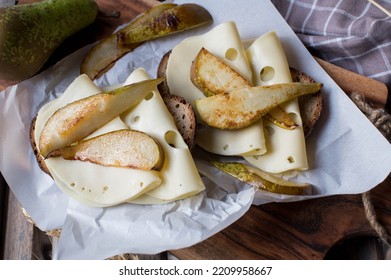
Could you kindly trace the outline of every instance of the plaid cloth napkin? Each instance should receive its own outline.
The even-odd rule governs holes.
[[[363,75],[386,83],[390,93],[391,85],[391,18],[378,8],[365,0],[271,0],[271,1],[312,54],[341,67]],[[379,1],[387,10],[391,11],[391,1]]]

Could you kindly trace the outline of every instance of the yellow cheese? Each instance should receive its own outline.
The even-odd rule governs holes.
[[[162,183],[157,187],[146,193],[151,199],[142,198],[139,199],[133,203],[151,203],[152,198],[154,202],[168,202],[188,197],[203,191],[205,187],[196,167],[191,154],[186,144],[178,131],[173,118],[167,109],[157,89],[149,95],[139,104],[121,116],[124,122],[132,129],[142,131],[158,140],[164,150],[165,156],[165,161],[161,171]],[[124,84],[127,84],[144,80],[150,79],[143,69],[136,69],[130,76]]]
[[[252,75],[236,24],[232,22],[226,22],[217,26],[205,34],[188,38],[184,40],[173,49],[168,62],[166,73],[168,86],[172,94],[178,95],[183,97],[194,106],[194,100],[204,98],[204,94],[194,86],[190,79],[190,70],[191,64],[202,47],[206,48],[209,51],[220,58],[233,68],[245,78],[251,81]],[[262,120],[253,125],[237,131],[222,130],[206,126],[202,127],[197,130],[196,141],[199,146],[210,152],[222,155],[237,155],[250,154],[259,155],[266,152]]]
[[[151,189],[157,186],[162,182],[158,171],[145,171],[126,168],[106,167],[91,163],[74,160],[66,160],[62,158],[48,158],[45,162],[52,176],[61,190],[75,199],[90,206],[108,206],[118,204],[124,202],[129,199],[134,198]],[[47,120],[56,110],[70,102],[101,92],[101,91],[87,76],[82,75],[73,82],[59,98],[47,104],[39,111],[36,122],[35,138],[37,144],[43,127]],[[125,128],[129,128],[118,117],[94,133],[94,135],[98,135],[107,132]]]
[[[264,119],[266,145],[267,153],[259,156],[244,156],[247,161],[265,171],[277,173],[294,169],[299,170],[303,170],[308,169],[305,141],[302,126],[302,122],[297,99],[286,103],[281,106],[285,111],[292,115],[299,126],[293,130],[284,129]],[[279,39],[275,32],[269,32],[257,39],[253,43],[247,50],[247,54],[253,74],[253,81],[255,85],[268,85],[272,84],[292,82],[288,63],[283,48]]]

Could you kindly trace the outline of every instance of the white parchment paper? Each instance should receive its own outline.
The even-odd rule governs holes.
[[[90,45],[76,52],[46,71],[0,93],[1,116],[0,120],[1,146],[0,170],[13,192],[41,230],[63,229],[54,252],[54,259],[102,259],[122,253],[138,253],[151,254],[191,246],[211,236],[229,225],[245,214],[251,204],[261,204],[273,201],[287,202],[337,194],[352,194],[365,192],[380,183],[391,172],[391,146],[386,140],[315,61],[269,1],[250,0],[244,1],[226,0],[217,1],[200,0],[195,1],[209,10],[215,20],[213,25],[144,44],[118,61],[109,72],[95,82],[101,87],[122,83],[135,68],[144,67],[152,77],[156,77],[157,66],[162,56],[187,36],[204,33],[216,25],[226,21],[235,21],[243,40],[250,40],[272,30],[276,31],[285,49],[290,65],[307,73],[324,84],[323,93],[324,103],[321,117],[307,140],[307,150],[310,169],[297,175],[295,180],[312,183],[314,193],[309,196],[291,196],[270,194],[266,192],[257,191],[213,169],[203,159],[205,154],[195,151],[197,165],[208,190],[194,197],[165,205],[124,205],[108,208],[89,208],[69,198],[58,189],[52,179],[39,169],[29,142],[29,130],[31,121],[42,105],[60,95],[79,74],[79,67]],[[190,1],[174,1],[181,4]]]

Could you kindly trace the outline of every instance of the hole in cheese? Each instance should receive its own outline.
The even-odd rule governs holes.
[[[137,115],[133,117],[132,122],[133,123],[135,123],[139,121],[140,117],[140,116]]]
[[[273,127],[269,126],[265,126],[265,129],[268,134],[268,135],[272,136],[273,135],[275,131]]]
[[[294,122],[298,124],[299,123],[301,123],[301,117],[299,117],[296,113],[290,112],[288,113],[290,117]]]
[[[76,182],[75,184],[74,182],[70,184],[70,187],[75,187],[76,186]]]
[[[291,156],[290,155],[287,159],[289,163],[294,163],[295,162],[293,157]]]
[[[103,189],[103,193],[107,192],[109,189],[109,187],[108,186],[104,186]]]
[[[154,94],[155,93],[151,92],[147,94],[144,99],[147,100],[149,100],[153,98]]]
[[[267,82],[272,80],[273,79],[275,75],[275,69],[269,66],[265,66],[267,67],[262,68],[260,72],[260,78],[263,82]]]
[[[223,146],[223,150],[225,150],[225,151],[229,149],[229,145],[227,144]]]
[[[226,52],[225,54],[225,58],[231,61],[232,61],[236,60],[238,56],[238,52],[237,50],[233,48],[229,48]]]
[[[185,148],[187,147],[182,138],[182,136],[178,135],[178,133],[174,131],[167,131],[165,134],[165,140],[170,147],[175,148]],[[181,140],[183,141],[180,141]]]

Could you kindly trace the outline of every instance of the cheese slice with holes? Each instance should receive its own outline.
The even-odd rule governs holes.
[[[246,53],[236,26],[234,22],[226,22],[217,26],[205,34],[188,38],[184,40],[173,49],[168,62],[166,71],[167,83],[171,93],[183,97],[194,106],[195,99],[205,98],[205,95],[197,88],[193,84],[190,79],[190,69],[192,62],[202,47],[206,48],[209,51],[220,58],[244,77],[250,81],[252,78],[252,73],[248,63]],[[254,124],[239,130],[222,130],[202,125],[198,128],[196,138],[196,143],[205,150],[214,153],[222,155],[259,155],[266,152],[262,120]]]
[[[308,169],[305,140],[299,108],[297,99],[283,104],[280,106],[293,117],[295,121],[300,126],[292,130],[283,129],[264,119],[266,145],[267,153],[258,156],[245,156],[245,159],[259,168],[269,172],[277,173],[292,170],[304,170]],[[247,54],[251,67],[253,75],[253,83],[256,85],[267,85],[292,82],[291,76],[287,59],[280,40],[275,32],[269,32],[255,40],[247,50]]]
[[[177,128],[173,118],[166,107],[158,90],[154,91],[135,107],[121,116],[124,122],[132,129],[142,131],[158,140],[164,150],[165,156],[165,161],[160,173],[161,173],[162,182],[158,187],[147,192],[147,196],[141,197],[134,201],[130,200],[128,201],[141,204],[160,203],[164,203],[189,197],[199,193],[205,189],[203,182],[199,174],[191,154],[187,146]],[[137,69],[130,75],[124,84],[128,84],[145,80],[149,78],[146,72],[142,69]]]
[[[60,189],[71,197],[87,205],[102,207],[115,205],[136,197],[158,186],[161,182],[160,173],[156,171],[146,171],[127,168],[101,166],[96,164],[74,160],[66,160],[60,157],[46,159],[45,162],[53,178]],[[37,116],[35,127],[35,140],[38,144],[40,134],[44,125],[48,119],[55,111],[69,103],[82,98],[102,92],[86,75],[81,75],[72,82],[63,94],[58,98],[42,107]],[[95,132],[94,135],[98,135],[107,132],[129,127],[118,118],[114,120]]]

